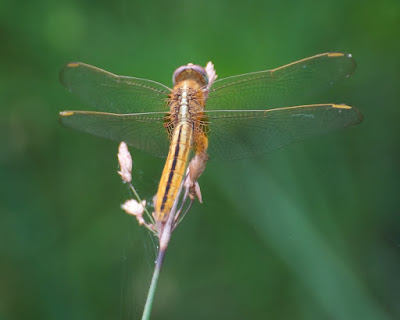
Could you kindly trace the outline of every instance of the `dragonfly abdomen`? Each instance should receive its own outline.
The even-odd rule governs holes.
[[[155,207],[155,215],[156,221],[165,222],[172,207],[182,181],[184,176],[192,143],[192,127],[188,121],[183,121],[175,127],[168,155],[160,181],[158,189]]]

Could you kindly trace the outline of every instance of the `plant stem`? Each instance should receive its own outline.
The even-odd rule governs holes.
[[[168,247],[171,238],[174,218],[175,218],[177,205],[182,191],[183,186],[183,182],[182,182],[178,191],[177,196],[172,207],[165,225],[160,224],[160,228],[158,228],[159,244],[159,250],[151,282],[144,309],[142,317],[142,320],[149,320],[152,308],[152,306],[157,286],[160,273],[164,260],[166,251]]]
[[[133,186],[132,183],[129,183],[129,185],[135,196],[139,203],[143,202],[142,201],[139,195],[136,190]],[[147,206],[144,206],[144,210],[149,219],[152,224],[154,224],[155,223],[153,218],[152,216],[148,211],[146,207]]]
[[[164,261],[165,255],[170,239],[172,231],[172,223],[174,215],[176,208],[176,200],[171,212],[171,214],[167,222],[162,230],[159,234],[160,240],[160,245],[154,270],[151,282],[144,309],[142,317],[142,320],[149,320],[153,302],[156,290],[161,269]]]
[[[157,257],[156,263],[151,282],[144,309],[142,317],[142,320],[149,320],[153,302],[157,286],[160,273],[162,265],[164,260],[166,250],[163,250],[167,248],[161,248],[160,246],[160,250]]]

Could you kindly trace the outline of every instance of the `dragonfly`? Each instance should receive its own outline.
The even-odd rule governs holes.
[[[66,65],[61,73],[61,81],[64,86],[88,105],[86,111],[60,111],[62,125],[98,136],[118,141],[124,141],[129,145],[156,156],[167,157],[155,200],[155,218],[160,224],[165,223],[184,177],[190,155],[198,156],[202,163],[198,176],[203,172],[207,158],[224,160],[249,158],[275,150],[298,140],[352,126],[362,121],[363,117],[359,109],[343,104],[327,103],[302,105],[297,101],[303,101],[345,79],[355,71],[356,63],[350,54],[332,52],[315,55],[274,69],[238,75],[216,80],[208,64],[206,69],[198,65],[189,64],[180,67],[173,73],[173,88],[152,80],[117,75],[81,62],[73,62]]]

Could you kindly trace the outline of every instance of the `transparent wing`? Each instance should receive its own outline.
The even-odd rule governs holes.
[[[171,90],[162,84],[154,81],[144,79],[122,76],[118,76],[101,69],[79,62],[74,62],[65,66],[60,75],[61,82],[68,90],[83,100],[88,105],[101,111],[117,113],[162,112],[166,110],[167,104],[166,100]]]
[[[362,122],[363,116],[357,109],[345,105],[325,104],[319,105],[309,105],[267,110],[229,111],[225,110],[211,111],[207,112],[209,132],[209,143],[208,152],[211,159],[243,159],[266,153],[280,148],[286,145],[304,138],[337,130]]]
[[[356,66],[355,62],[351,55],[340,53],[325,53],[311,57],[271,70],[249,73],[230,77],[215,81],[210,91],[206,106],[206,110],[225,110],[264,109],[285,107],[313,102],[309,100],[317,93],[339,81],[348,77],[352,74]]]
[[[128,144],[138,149],[160,157],[167,157],[169,146],[169,141],[167,133],[164,126],[164,118],[166,113],[162,112],[134,114],[115,114],[99,112],[73,111],[65,111],[60,113],[60,119],[63,125],[101,137],[117,141],[124,141]]]

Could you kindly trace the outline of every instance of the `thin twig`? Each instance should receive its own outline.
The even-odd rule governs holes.
[[[140,204],[142,201],[139,195],[133,186],[132,183],[129,183],[129,185],[132,191],[137,199]],[[147,206],[144,206],[144,210],[152,225],[153,224],[154,226],[155,222],[154,219],[150,213],[148,211],[146,207]]]
[[[159,242],[160,244],[156,262],[155,267],[152,278],[143,313],[142,320],[149,320],[156,290],[160,273],[171,236],[172,232],[172,227],[177,206],[182,191],[183,183],[182,182],[178,191],[177,196],[172,207],[167,221],[164,226],[162,230],[158,230],[159,232]]]
[[[150,286],[147,298],[142,317],[142,320],[149,320],[152,308],[152,306],[157,286],[159,277],[165,254],[166,251],[162,251],[160,250],[158,254]]]
[[[183,214],[184,215],[180,215],[181,213],[180,211],[179,214],[180,216],[176,219],[175,219],[172,231],[174,231],[176,228],[182,221],[188,212],[191,208],[194,202],[194,199],[191,199],[190,203]],[[182,211],[182,208],[181,209]]]

